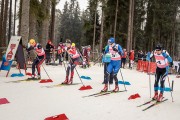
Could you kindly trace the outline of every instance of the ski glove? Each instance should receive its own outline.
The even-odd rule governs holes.
[[[114,47],[113,46],[113,51],[119,52],[118,51],[118,49]]]

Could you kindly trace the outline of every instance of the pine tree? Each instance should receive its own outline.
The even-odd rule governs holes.
[[[70,22],[69,19],[70,21],[69,16],[69,12],[68,8],[69,6],[67,1],[66,0],[64,7],[63,12],[61,16],[61,26],[60,30],[61,34],[61,37],[64,41],[65,43],[65,39],[68,39],[69,35],[68,37],[69,33],[68,34],[69,30],[70,25],[69,27]]]

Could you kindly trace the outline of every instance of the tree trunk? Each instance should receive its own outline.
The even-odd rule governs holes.
[[[152,43],[155,41],[156,41],[155,38],[155,28],[156,14],[154,10],[153,13],[153,20],[152,33],[150,41]],[[154,44],[150,44],[151,48],[150,46],[150,51],[154,50],[153,49],[153,45]],[[155,4],[156,4],[156,0],[154,0],[154,4]],[[154,5],[154,9],[155,9],[155,5]]]
[[[19,11],[19,21],[18,32],[19,37],[20,35],[21,28],[21,24],[22,12],[22,6],[23,0],[20,0],[19,6],[20,4]]]
[[[21,24],[20,28],[21,26],[20,34],[22,37],[22,41],[24,45],[27,45],[29,36],[29,12],[30,0],[23,0],[22,3],[22,13],[21,20]]]
[[[132,9],[132,0],[130,0],[129,11],[129,18],[128,29],[128,33],[127,46],[127,51],[129,52],[131,49],[130,45],[131,43],[131,30],[132,26],[131,28],[132,23],[131,18],[132,20],[132,13],[131,15],[132,11],[131,13]]]
[[[104,32],[103,32],[104,31],[104,11],[102,6],[102,17],[101,17],[100,52],[102,51],[103,37],[104,36]],[[103,5],[102,5],[103,6]]]
[[[50,38],[53,43],[55,36],[55,13],[56,5],[55,0],[50,1],[52,2],[51,6],[52,4],[51,13],[51,24],[50,37]]]
[[[36,29],[37,27],[36,27],[37,24],[36,23],[37,23],[37,20],[35,14],[31,12],[31,10],[30,10],[30,15],[29,15],[30,17],[29,17],[29,39],[34,39],[37,40],[39,38],[37,37],[37,29]],[[31,8],[30,8],[31,9]]]
[[[10,0],[10,4],[9,15],[9,30],[8,39],[8,43],[9,43],[11,35],[11,30],[12,18],[12,0]]]
[[[110,34],[112,34],[112,25],[110,25]]]
[[[115,18],[114,31],[114,39],[116,36],[116,32],[117,20],[117,16],[118,10],[119,0],[117,0],[116,7]]]
[[[134,41],[133,40],[133,34],[134,26],[133,28],[134,18],[134,0],[132,0],[132,7],[131,11],[132,9],[131,14],[131,29],[130,38],[131,36],[130,41],[130,50],[132,50],[132,48],[133,42],[136,42]]]
[[[46,11],[46,16],[45,14],[46,18],[42,21],[42,26],[41,31],[42,31],[40,39],[40,42],[44,48],[46,44],[46,42],[49,38],[49,21],[50,7],[50,0],[42,0],[42,6],[44,6],[43,9],[43,11]]]
[[[95,14],[94,27],[93,41],[93,61],[95,58],[95,53],[94,55],[95,51],[95,45],[96,31],[96,25],[97,11],[97,3],[96,1]]]
[[[1,44],[3,32],[2,24],[3,26],[3,21],[4,7],[4,0],[2,0],[1,3],[1,10],[0,23],[0,47],[2,43]]]
[[[176,23],[177,19],[176,19],[178,8],[177,4],[178,5],[177,1],[178,3],[178,0],[177,0],[175,1],[174,2],[175,7],[176,6],[174,10],[174,19],[173,17],[174,21],[173,19],[173,25],[172,38],[172,57],[174,60],[176,55],[177,56],[176,54],[175,56],[175,51],[176,45],[175,41],[176,37],[176,27],[177,29]]]
[[[3,46],[6,46],[6,37],[7,33],[6,29],[7,27],[8,13],[8,6],[9,2],[10,1],[6,0],[5,3],[4,15],[3,19],[3,23],[2,27],[3,25],[2,29],[3,28],[2,32],[3,30],[2,34],[3,32],[2,37],[2,42]]]
[[[13,34],[13,35],[17,34],[15,33],[16,29],[15,30],[16,24],[16,8],[17,0],[15,0],[14,11],[14,25],[13,29],[14,27]]]
[[[133,50],[137,49],[136,48],[136,37],[134,37],[133,42]]]

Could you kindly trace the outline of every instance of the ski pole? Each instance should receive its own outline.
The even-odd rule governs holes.
[[[121,67],[120,70],[120,71],[122,78],[124,85],[125,91],[127,91],[125,84],[125,82],[121,71]]]
[[[171,94],[172,102],[174,102],[173,97],[172,90],[170,90]],[[169,87],[171,88],[170,85],[169,76],[167,76],[168,78]]]
[[[150,69],[150,60],[149,62],[148,68],[149,80],[149,85],[150,95],[150,99],[151,97],[151,82]]]
[[[173,91],[174,85],[174,80],[172,80],[171,91]]]
[[[83,62],[83,57],[81,53],[80,52],[80,51],[77,47],[78,53],[79,53],[82,60]]]

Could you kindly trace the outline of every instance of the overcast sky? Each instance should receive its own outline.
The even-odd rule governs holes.
[[[88,4],[88,0],[76,0],[80,3],[79,4],[81,11],[86,9]],[[65,2],[67,1],[70,2],[70,0],[60,0],[59,4],[56,6],[56,10],[57,9],[63,10]],[[13,6],[12,10],[14,13],[14,6],[15,0],[12,0],[12,8]],[[16,30],[17,32],[18,21],[17,19],[16,22]],[[19,0],[18,1],[17,6],[17,10],[19,6]],[[18,10],[17,11],[18,13]]]
[[[86,9],[88,4],[88,0],[76,0],[79,2],[80,8],[81,10],[85,10]],[[63,10],[65,2],[67,1],[70,2],[70,0],[60,0],[60,1],[56,8],[57,9]]]

